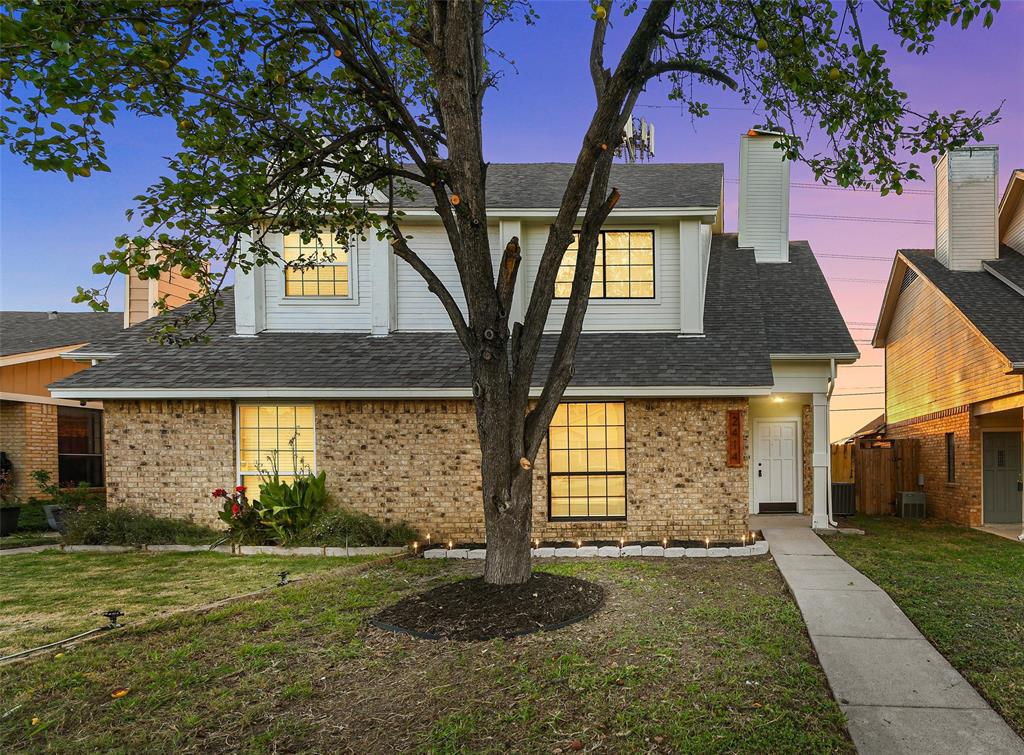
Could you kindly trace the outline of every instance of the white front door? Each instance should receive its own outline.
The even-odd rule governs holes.
[[[753,462],[755,510],[762,513],[768,511],[798,511],[799,492],[798,485],[799,478],[798,465],[799,456],[797,424],[795,420],[761,420],[756,422],[754,455]]]

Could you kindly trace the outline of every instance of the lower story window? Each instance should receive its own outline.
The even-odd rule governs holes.
[[[583,402],[562,404],[558,407],[549,427],[548,445],[549,487],[549,511],[551,519],[579,519],[624,518],[626,514],[625,421],[623,403]]]
[[[57,406],[58,478],[60,487],[74,487],[85,481],[90,487],[100,487],[104,485],[103,439],[102,411],[93,409]]]
[[[238,467],[239,483],[249,488],[249,497],[256,497],[261,475],[271,475],[276,472],[282,480],[290,481],[301,471],[314,471],[315,463],[314,436],[314,414],[312,405],[282,404],[261,404],[257,405],[239,405],[238,410]]]

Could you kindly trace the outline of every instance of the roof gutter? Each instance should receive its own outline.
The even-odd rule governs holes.
[[[70,399],[214,399],[295,399],[408,399],[473,398],[472,389],[468,387],[409,388],[396,387],[362,388],[257,388],[247,387],[198,389],[194,388],[147,388],[143,389],[55,387],[50,388],[52,397]],[[565,390],[565,397],[652,398],[696,398],[710,396],[734,397],[770,395],[774,386],[571,386]],[[542,387],[533,387],[530,392],[531,398],[540,396]]]

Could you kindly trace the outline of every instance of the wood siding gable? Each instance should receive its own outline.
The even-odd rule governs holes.
[[[886,421],[891,424],[1019,391],[1024,387],[1024,377],[1006,374],[1009,368],[1005,358],[971,326],[953,304],[922,276],[918,276],[899,294],[885,340],[886,356]]]

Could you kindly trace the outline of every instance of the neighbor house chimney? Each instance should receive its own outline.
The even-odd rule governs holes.
[[[935,207],[935,257],[948,268],[959,271],[981,271],[983,261],[998,259],[998,147],[980,145],[952,150],[940,157],[936,164]]]
[[[179,268],[176,267],[170,271],[163,271],[158,279],[141,280],[134,268],[129,273],[125,282],[124,327],[129,327],[144,321],[158,314],[157,302],[164,296],[169,308],[176,308],[190,301],[190,294],[200,293],[200,284],[193,278],[187,278],[182,275]]]
[[[787,137],[784,133],[754,127],[740,138],[739,239],[739,247],[754,248],[756,262],[789,262],[789,202],[790,166],[781,149],[777,149],[774,145]]]

